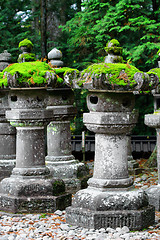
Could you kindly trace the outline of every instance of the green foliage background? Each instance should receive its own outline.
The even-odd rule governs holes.
[[[69,21],[62,28],[67,37],[67,43],[66,55],[69,60],[69,64],[73,64],[74,67],[83,68],[91,62],[103,61],[105,55],[104,48],[109,39],[116,38],[124,49],[123,53],[125,60],[128,60],[138,68],[143,71],[147,71],[157,65],[156,60],[157,58],[156,53],[160,46],[160,17],[158,13],[159,9],[158,0],[156,9],[153,5],[153,1],[149,0],[125,0],[115,1],[89,0],[82,3],[83,10],[79,12]]]
[[[148,71],[152,68],[157,67],[157,52],[160,47],[160,0],[84,0],[80,6],[80,0],[68,0],[67,2],[63,0],[55,1],[48,0],[48,16],[56,12],[59,19],[63,19],[61,28],[62,32],[55,41],[50,41],[54,32],[47,29],[49,51],[53,47],[59,48],[63,53],[63,60],[66,66],[73,67],[82,70],[92,63],[103,62],[106,54],[104,49],[107,42],[113,38],[117,39],[123,48],[123,57],[125,61],[128,61],[142,71]],[[40,7],[40,0],[1,0],[0,5],[0,53],[7,49],[13,56],[12,62],[16,62],[19,54],[18,45],[21,40],[27,38],[33,42],[34,46],[33,52],[41,58],[40,54],[41,50]],[[143,123],[143,116],[147,113],[153,112],[153,97],[147,96],[136,96],[136,107],[140,109],[140,125],[134,130],[134,134],[151,134],[155,131],[147,128]],[[78,112],[77,117],[71,126],[76,126],[75,133],[80,133],[84,127],[82,123],[82,113],[87,111],[85,100],[86,92],[76,92],[76,102],[78,106]]]

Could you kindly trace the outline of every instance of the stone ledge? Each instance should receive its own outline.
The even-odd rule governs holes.
[[[122,125],[135,124],[137,121],[137,117],[138,115],[134,113],[130,112],[99,112],[97,115],[97,112],[91,112],[89,113],[84,113],[83,116],[84,119],[83,120],[84,124],[89,124],[106,125],[114,125],[112,124],[118,125]]]
[[[43,121],[49,118],[50,119],[53,113],[51,110],[31,109],[12,109],[14,110],[6,111],[6,118],[10,120],[39,120]]]

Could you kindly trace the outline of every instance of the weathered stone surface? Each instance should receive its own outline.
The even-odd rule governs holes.
[[[48,57],[49,61],[51,59],[61,59],[62,57],[62,52],[59,50],[55,48],[54,48],[48,53]]]
[[[137,175],[141,173],[143,171],[141,170],[143,169],[139,168],[139,164],[134,158],[133,160],[131,145],[131,138],[132,137],[128,136],[128,154],[127,158],[128,162],[128,170],[130,175]]]
[[[133,181],[131,177],[129,178],[128,174],[127,155],[127,151],[126,136],[122,135],[117,136],[102,134],[97,134],[95,140],[95,152],[94,173],[93,178],[89,179],[90,184],[94,186],[99,185],[100,187],[109,188],[113,186],[118,187],[127,187],[131,185],[132,185]]]
[[[24,88],[22,89],[12,89],[9,94],[9,100],[10,108],[13,109],[34,109],[34,110],[38,108],[39,111],[44,109],[46,107],[47,97],[46,89],[44,87],[44,89],[42,88],[40,92],[39,88],[33,88],[32,92],[30,88]]]
[[[91,112],[89,113],[84,113],[83,117],[84,121],[85,124],[90,131],[93,131],[97,133],[111,133],[116,135],[117,134],[124,134],[127,130],[129,134],[130,132],[135,125],[138,115],[133,112],[122,113],[114,112],[99,112],[98,116],[96,112]]]
[[[0,125],[0,135],[1,139],[0,150],[0,180],[1,180],[5,177],[9,177],[14,166],[15,166],[16,158],[16,132],[15,128],[10,125],[9,123],[5,122],[1,122]]]
[[[75,196],[72,202],[72,207],[77,207],[81,206],[83,208],[90,210],[96,211],[123,210],[137,210],[147,206],[148,204],[148,199],[146,193],[142,190],[136,190],[132,188],[125,189],[123,190],[122,188],[118,190],[110,187],[109,191],[103,191],[93,188],[89,187],[88,189],[80,190]],[[89,186],[91,186],[90,183]]]
[[[150,127],[159,128],[160,128],[160,114],[148,114],[146,115],[145,116],[145,124]]]
[[[92,92],[89,92],[87,99],[88,105],[87,105],[89,110],[95,112],[128,112],[132,110],[133,110],[135,102],[134,95],[130,92],[126,92],[125,94],[120,92],[116,92],[118,93],[116,94],[112,92],[107,92],[109,93],[105,94],[101,91],[96,91]]]
[[[58,209],[62,210],[66,207],[70,205],[71,199],[71,195],[63,194],[59,196],[46,196],[22,197],[8,196],[6,193],[5,195],[1,194],[0,197],[0,202],[1,210],[6,211],[4,212],[21,213],[40,213],[53,212],[57,210]]]

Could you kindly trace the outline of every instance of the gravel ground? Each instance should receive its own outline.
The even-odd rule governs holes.
[[[71,239],[78,240],[84,239],[89,240],[114,240],[112,239],[121,240],[138,240],[142,239],[145,240],[149,239],[160,240],[160,212],[156,212],[156,221],[154,226],[150,226],[149,228],[142,231],[136,231],[130,232],[127,226],[122,227],[124,228],[110,229],[112,228],[102,229],[104,228],[98,230],[81,228],[76,226],[71,226],[66,223],[65,218],[65,211],[58,210],[53,214],[30,214],[15,216],[17,215],[8,216],[5,214],[0,214],[0,240],[35,240],[33,239],[42,240],[49,240],[53,239],[58,240],[67,240]],[[145,189],[152,185],[157,183],[157,170],[147,170],[142,173],[135,178],[135,187]]]

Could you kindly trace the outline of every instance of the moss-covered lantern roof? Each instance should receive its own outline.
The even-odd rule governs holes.
[[[80,87],[85,88],[91,90],[100,90],[123,91],[150,91],[154,88],[159,84],[159,80],[156,71],[148,73],[145,73],[128,63],[121,63],[121,61],[118,63],[112,63],[110,62],[110,58],[109,58],[103,63],[99,63],[90,65],[90,66],[82,71],[79,78],[78,78],[74,84]],[[107,50],[110,48],[120,49],[118,41],[114,39],[109,43],[107,43]],[[119,53],[121,52],[120,50]]]
[[[35,61],[33,62],[28,62],[11,64],[3,70],[4,71],[0,73],[0,86],[1,88],[12,87],[17,87],[15,88],[22,87],[54,87],[52,88],[59,87],[63,87],[66,85],[70,86],[70,83],[65,81],[64,79],[66,74],[78,74],[79,71],[75,69],[65,67],[61,68],[53,68],[46,63],[44,62],[39,61]]]

